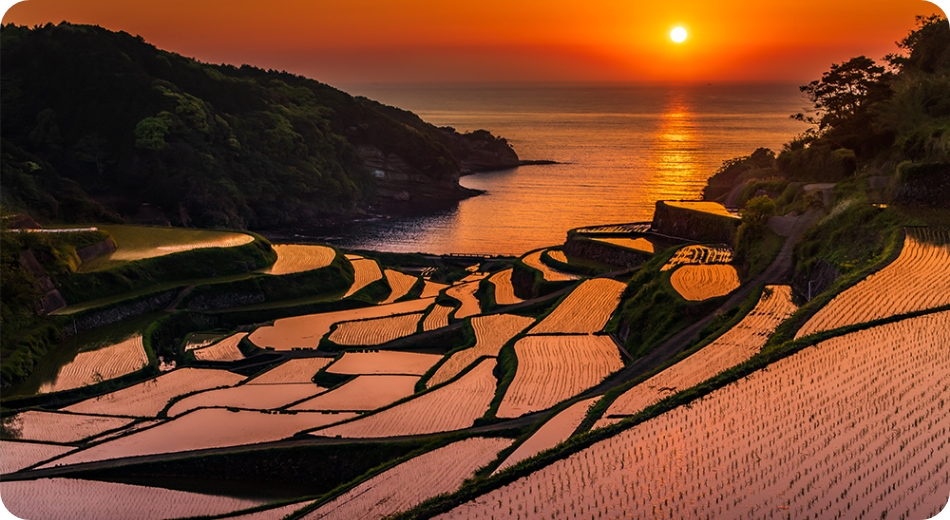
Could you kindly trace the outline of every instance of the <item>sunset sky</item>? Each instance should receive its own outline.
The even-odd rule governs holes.
[[[483,0],[468,2],[437,0],[200,0],[29,0],[11,7],[2,22],[32,25],[63,21],[92,24],[140,35],[156,46],[212,63],[248,64],[298,73],[333,84],[369,82],[540,81],[632,81],[655,82],[758,81],[806,81],[818,77],[831,64],[862,53],[876,59],[896,50],[894,43],[914,27],[914,15],[941,12],[935,5],[919,0],[797,0],[793,2],[681,0]],[[670,31],[679,25],[688,31],[687,41],[677,44],[670,39]]]

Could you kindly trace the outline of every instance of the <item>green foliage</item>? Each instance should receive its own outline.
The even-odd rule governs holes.
[[[767,148],[758,148],[749,156],[739,157],[723,161],[722,166],[707,180],[707,186],[704,190],[704,200],[716,200],[740,182],[753,178],[766,178],[775,174],[775,153]]]
[[[75,273],[61,262],[43,264],[54,278],[63,296],[71,303],[76,303],[116,295],[149,287],[162,282],[171,282],[247,273],[271,265],[276,259],[276,254],[265,239],[259,237],[252,242],[237,247],[197,249],[125,263],[105,270],[86,273]]]
[[[796,273],[809,273],[817,259],[821,258],[830,263],[844,275],[874,264],[880,261],[881,257],[899,233],[906,220],[894,211],[877,209],[863,201],[853,198],[839,203],[829,216],[806,230],[801,240],[796,244],[793,255]]]
[[[4,70],[0,85],[4,114],[2,121],[4,205],[43,216],[69,221],[99,219],[105,213],[92,198],[115,201],[118,214],[133,215],[142,202],[157,205],[177,224],[206,227],[261,228],[308,222],[322,215],[352,211],[374,200],[375,184],[357,150],[364,146],[401,157],[410,167],[424,177],[454,189],[461,162],[445,145],[465,141],[459,134],[434,127],[410,113],[347,94],[318,82],[283,72],[266,71],[248,66],[210,65],[158,49],[129,34],[96,27],[64,23],[31,28],[5,25],[0,32]]]
[[[758,196],[747,201],[743,210],[741,213],[742,225],[762,228],[766,226],[769,218],[775,215],[776,205],[774,201],[768,196]]]
[[[896,43],[900,49],[908,53],[907,55],[899,55],[891,54],[886,57],[890,64],[906,74],[920,73],[927,74],[944,73],[950,71],[950,28],[945,17],[934,14],[929,16],[918,15],[916,19],[917,29],[913,30],[902,40]]]
[[[260,303],[267,302],[271,303],[305,297],[342,295],[353,282],[353,267],[342,254],[337,254],[331,264],[320,269],[283,275],[257,274],[251,277],[228,282],[205,284],[197,287],[182,300],[180,306],[198,310],[213,310],[238,306],[249,297],[260,299]]]
[[[785,178],[798,181],[834,182],[850,177],[855,173],[857,166],[857,160],[854,152],[846,149],[839,149],[833,150],[827,147],[814,145],[797,151],[786,150],[781,153],[777,160],[778,169]]]
[[[634,359],[638,358],[648,353],[663,341],[702,316],[706,315],[720,303],[720,298],[697,302],[687,302],[672,287],[669,281],[671,271],[659,271],[660,267],[673,255],[673,249],[657,256],[634,274],[622,296],[619,308],[606,327],[606,331],[615,333],[623,339],[623,346]]]

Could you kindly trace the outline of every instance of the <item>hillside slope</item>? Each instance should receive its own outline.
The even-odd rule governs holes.
[[[284,72],[266,71],[248,66],[210,65],[155,48],[138,37],[97,27],[64,23],[33,28],[9,25],[2,27],[2,119],[3,205],[10,209],[27,211],[40,218],[62,221],[166,219],[174,224],[204,227],[261,228],[303,223],[322,216],[354,212],[395,202],[425,203],[459,199],[474,194],[458,185],[460,172],[515,165],[519,159],[505,140],[482,131],[464,135],[432,126],[409,112],[350,95],[319,82]],[[143,215],[143,202],[153,206]]]

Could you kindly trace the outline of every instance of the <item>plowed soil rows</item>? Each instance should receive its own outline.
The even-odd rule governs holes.
[[[595,385],[611,373],[621,368],[622,364],[618,348],[609,336],[577,335],[573,336],[527,336],[519,340],[514,346],[518,362],[516,374],[503,399],[497,413],[498,417],[508,418],[517,417],[527,413],[546,409]]]
[[[504,314],[473,317],[471,322],[476,335],[476,343],[473,347],[456,352],[443,363],[427,383],[428,388],[449,380],[456,376],[477,359],[483,356],[497,357],[500,350],[505,343],[534,322],[533,318]]]
[[[624,283],[609,279],[599,278],[584,281],[547,316],[536,326],[530,330],[528,334],[575,333],[593,333],[601,331],[620,301],[621,295],[626,286]]]

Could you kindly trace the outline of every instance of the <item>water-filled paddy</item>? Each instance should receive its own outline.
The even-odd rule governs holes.
[[[194,409],[205,407],[229,407],[259,410],[269,410],[283,407],[289,404],[315,395],[326,390],[312,383],[288,383],[284,384],[254,385],[246,384],[222,389],[210,390],[192,395],[181,399],[171,406],[167,412],[167,417],[174,417]]]
[[[339,359],[327,368],[327,372],[339,374],[356,375],[388,374],[397,375],[422,375],[442,358],[438,355],[408,352],[390,351],[373,351],[371,352],[347,352]]]
[[[374,414],[343,424],[316,431],[314,435],[331,437],[336,436],[359,438],[373,438],[431,433],[456,430],[472,426],[475,420],[485,414],[495,393],[496,381],[492,372],[496,364],[493,359],[486,359],[456,381]]]
[[[294,405],[287,409],[292,410],[341,411],[365,411],[377,409],[414,394],[414,386],[420,377],[408,375],[362,375],[314,398]]]
[[[333,362],[334,358],[330,357],[315,357],[311,358],[301,358],[291,359],[282,363],[276,367],[272,368],[248,381],[247,384],[270,384],[293,383],[310,383],[314,375],[321,369]]]
[[[119,518],[134,518],[138,520],[153,520],[222,514],[261,505],[264,501],[209,495],[152,487],[79,479],[56,478],[27,481],[0,481],[0,489],[5,507],[17,516],[34,520],[69,520]]]
[[[356,414],[344,413],[325,414],[314,412],[299,412],[294,414],[272,413],[253,411],[230,411],[226,409],[215,408],[192,411],[163,424],[103,443],[69,455],[60,460],[57,464],[69,464],[126,457],[197,450],[211,448],[251,444],[280,440],[302,431],[352,418]]]
[[[85,400],[65,408],[67,412],[154,417],[162,410],[172,398],[192,392],[219,387],[233,386],[245,378],[227,371],[211,369],[181,368],[118,391]]]
[[[121,428],[131,423],[133,419],[127,418],[61,413],[29,410],[4,418],[2,427],[5,437],[26,440],[43,441],[65,443],[74,442],[94,436],[110,430]]]
[[[414,300],[387,305],[373,306],[341,311],[291,317],[276,320],[272,326],[261,326],[249,335],[249,341],[260,347],[272,347],[277,350],[290,350],[294,348],[316,348],[323,337],[329,332],[332,325],[340,322],[366,319],[424,311],[434,302],[434,298]]]

